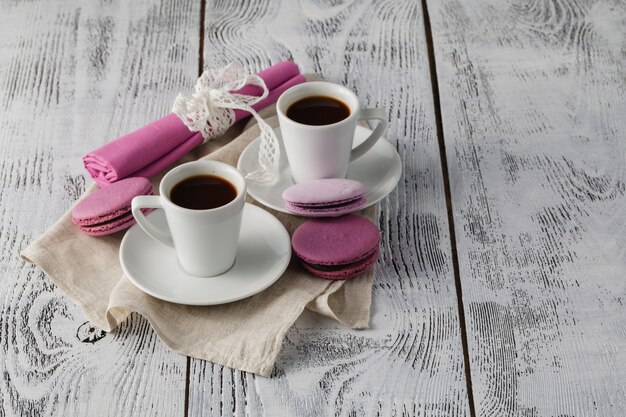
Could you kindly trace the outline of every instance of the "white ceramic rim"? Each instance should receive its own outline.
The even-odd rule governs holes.
[[[309,129],[322,130],[328,128],[332,128],[343,123],[350,123],[353,119],[358,118],[360,110],[360,105],[357,97],[354,92],[343,86],[325,81],[316,81],[299,84],[294,86],[285,91],[278,99],[276,107],[278,115],[283,118],[282,122],[290,123],[302,129]],[[310,125],[299,123],[287,117],[286,113],[290,105],[301,99],[313,96],[325,96],[334,98],[340,100],[350,108],[350,115],[346,118],[333,124],[323,125]]]
[[[168,206],[168,209],[172,209],[180,211],[188,215],[200,215],[210,213],[215,213],[228,210],[233,207],[238,207],[242,205],[246,195],[247,189],[247,185],[244,175],[236,168],[223,162],[215,161],[192,161],[178,166],[169,171],[162,179],[159,187],[159,191],[163,204]],[[170,198],[170,192],[175,185],[187,178],[199,175],[213,175],[221,177],[230,182],[237,189],[237,197],[225,205],[210,209],[199,210],[182,207],[172,202]]]

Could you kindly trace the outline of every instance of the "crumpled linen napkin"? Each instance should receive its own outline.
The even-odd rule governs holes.
[[[202,307],[181,305],[162,301],[140,291],[125,277],[118,260],[118,252],[123,232],[104,237],[94,238],[81,233],[71,220],[70,210],[40,237],[23,251],[22,258],[41,267],[57,286],[80,307],[91,322],[107,331],[112,331],[134,311],[146,317],[161,339],[172,349],[182,354],[264,376],[270,375],[281,348],[285,334],[306,307],[355,329],[366,328],[369,324],[372,284],[374,276],[373,270],[347,281],[327,281],[308,274],[293,257],[288,269],[275,284],[255,296],[229,304]],[[259,128],[255,125],[232,139],[236,132],[232,129],[223,136],[196,149],[194,155],[188,155],[181,163],[200,157],[222,161],[236,166],[239,155],[249,143],[259,135]],[[305,219],[270,210],[249,198],[248,201],[273,213],[285,226],[291,235]],[[375,216],[375,209],[371,207],[360,213],[371,219]],[[277,117],[266,120],[273,127],[278,126]],[[153,179],[153,189],[157,191],[160,176]],[[93,184],[86,193],[92,192],[97,188]]]

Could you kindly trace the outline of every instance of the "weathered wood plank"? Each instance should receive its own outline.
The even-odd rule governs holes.
[[[178,89],[192,87],[197,74],[199,18],[199,2],[157,1],[117,1],[85,2],[36,0],[28,2],[0,1],[0,208],[0,372],[0,415],[126,416],[183,415],[186,358],[172,352],[161,343],[146,321],[134,315],[115,332],[105,335],[90,327],[77,307],[57,290],[37,268],[25,264],[17,258],[20,251],[55,221],[83,191],[88,181],[80,159],[84,153],[167,112]]]
[[[622,207],[625,203],[624,148],[626,101],[626,7],[621,2],[544,0],[518,2],[506,1],[428,1],[432,24],[459,257],[460,270],[467,325],[471,374],[477,415],[536,416],[613,416],[626,415],[626,316],[624,276],[625,225]]]
[[[312,313],[305,314],[289,333],[272,379],[260,378],[197,360],[191,360],[190,415],[274,415],[295,416],[343,415],[435,415],[458,416],[468,415],[467,396],[444,197],[422,16],[419,2],[403,1],[336,2],[207,1],[205,18],[204,61],[207,66],[221,66],[233,60],[239,60],[255,71],[281,59],[292,58],[305,70],[354,89],[365,105],[386,107],[389,113],[390,127],[386,137],[399,149],[405,168],[399,187],[380,207],[379,224],[383,234],[382,255],[377,267],[371,329],[364,331],[350,330]]]

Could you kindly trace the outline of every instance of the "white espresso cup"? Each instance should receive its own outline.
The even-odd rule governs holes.
[[[132,213],[140,227],[152,238],[175,249],[180,266],[187,272],[197,276],[208,277],[224,273],[234,264],[238,243],[246,192],[246,182],[242,174],[232,166],[217,161],[196,161],[183,164],[169,171],[161,181],[159,189],[160,196],[137,196],[132,199]],[[236,197],[226,204],[216,208],[200,210],[185,208],[173,203],[170,197],[173,188],[185,179],[202,175],[211,175],[220,177],[233,185],[236,190]],[[169,230],[162,230],[154,225],[140,210],[147,208],[156,208],[164,210]]]
[[[281,95],[277,102],[277,108],[282,138],[293,179],[297,183],[316,179],[331,178],[344,178],[347,174],[349,163],[362,156],[373,147],[376,142],[382,135],[387,125],[386,113],[382,108],[361,109],[356,95],[350,90],[342,86],[327,82],[307,82],[290,88]],[[340,101],[346,105],[350,112],[349,116],[342,120],[335,123],[324,125],[310,125],[299,123],[286,116],[290,106],[302,99],[315,96],[329,97]],[[357,122],[361,120],[373,120],[379,120],[379,124],[365,141],[353,149],[352,145]]]

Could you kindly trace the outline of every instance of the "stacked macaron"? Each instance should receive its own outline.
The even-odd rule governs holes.
[[[85,233],[92,236],[101,236],[108,235],[127,228],[135,223],[131,210],[131,201],[135,196],[152,194],[152,187],[150,181],[145,178],[136,177],[122,180],[111,184],[94,192],[76,204],[72,211],[72,221]]]
[[[335,217],[356,211],[363,207],[366,202],[365,195],[366,189],[364,185],[360,182],[348,179],[320,179],[297,184],[290,187],[285,190],[282,195],[285,208],[292,213],[307,217]]]
[[[318,277],[335,280],[351,278],[364,272],[373,266],[376,262],[379,251],[380,234],[376,226],[367,218],[350,214],[335,218],[320,218],[311,220],[301,225],[295,232],[292,238],[292,247],[305,269]]]
[[[376,226],[367,218],[350,214],[364,207],[366,200],[365,196],[366,188],[362,183],[348,179],[320,179],[294,185],[286,189],[283,194],[284,206],[289,212],[302,216],[315,218],[304,223],[295,231],[292,240],[293,250],[306,270],[319,277],[332,280],[349,278],[359,275],[371,268],[377,262],[380,234]]]

